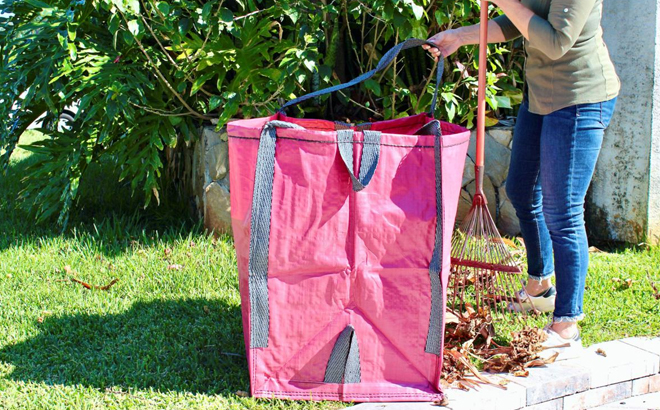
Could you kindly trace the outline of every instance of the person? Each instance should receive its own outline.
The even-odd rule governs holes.
[[[582,344],[577,322],[584,318],[583,299],[589,258],[587,237],[584,222],[584,199],[591,180],[602,143],[604,132],[611,120],[621,85],[603,38],[601,24],[602,0],[493,0],[504,14],[487,22],[489,31],[488,42],[504,42],[522,36],[526,53],[524,98],[519,110],[513,138],[510,168],[506,183],[506,192],[517,214],[528,257],[528,281],[520,293],[524,309],[531,310],[530,298],[536,308],[543,311],[554,311],[552,323],[546,327],[548,346],[567,345],[547,353],[560,352],[559,359],[573,357],[579,354]],[[479,24],[443,31],[428,39],[437,47],[424,46],[436,59],[449,56],[463,45],[479,44]],[[556,289],[550,280],[555,275]]]

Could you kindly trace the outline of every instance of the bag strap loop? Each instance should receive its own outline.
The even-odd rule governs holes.
[[[357,178],[353,171],[354,167],[353,144],[354,131],[350,129],[337,130],[337,139],[340,155],[348,171],[352,181],[353,191],[358,192],[362,190],[368,185],[372,178],[379,162],[380,152],[381,132],[367,130],[363,131],[364,137],[362,155],[359,170]]]

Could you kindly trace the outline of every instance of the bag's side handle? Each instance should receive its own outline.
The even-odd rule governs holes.
[[[362,154],[358,177],[353,173],[353,147],[354,143],[353,138],[355,132],[351,129],[337,130],[337,139],[340,155],[348,171],[352,181],[353,189],[356,192],[363,190],[370,182],[376,170],[379,160],[380,152],[381,132],[375,131],[365,130]]]
[[[386,68],[402,50],[420,46],[426,44],[437,47],[434,43],[424,40],[413,38],[398,44],[391,49],[383,56],[374,69],[359,76],[348,82],[323,89],[301,96],[284,104],[278,111],[282,112],[287,108],[309,99],[313,98],[347,88],[353,86],[370,78],[376,73]],[[432,118],[435,111],[439,89],[441,82],[444,69],[444,61],[441,57],[438,61],[438,66],[436,70],[436,83],[429,114]]]
[[[248,285],[249,289],[250,311],[250,348],[259,348],[268,347],[269,327],[270,321],[268,283],[268,260],[270,241],[272,198],[277,132],[277,128],[283,128],[304,129],[300,125],[281,121],[270,121],[265,124],[261,133],[257,156],[251,211],[248,271],[249,275]]]

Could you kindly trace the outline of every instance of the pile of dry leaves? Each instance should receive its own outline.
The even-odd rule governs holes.
[[[541,329],[526,327],[518,332],[514,332],[510,346],[500,346],[493,341],[494,331],[492,316],[487,309],[474,310],[468,303],[466,311],[460,313],[447,308],[447,324],[442,377],[447,386],[468,390],[479,384],[492,384],[505,389],[506,380],[496,382],[478,370],[472,359],[482,363],[484,371],[496,373],[503,372],[509,372],[516,376],[526,377],[529,373],[527,368],[541,366],[554,362],[556,354],[548,359],[543,359],[538,356],[543,349],[541,344],[547,337]]]

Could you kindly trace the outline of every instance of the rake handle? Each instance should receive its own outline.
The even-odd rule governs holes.
[[[478,93],[477,97],[478,101],[477,122],[476,156],[475,167],[475,197],[480,197],[486,204],[486,200],[483,189],[485,142],[486,91],[487,58],[488,36],[488,1],[482,0],[480,14],[479,66],[478,77]]]

